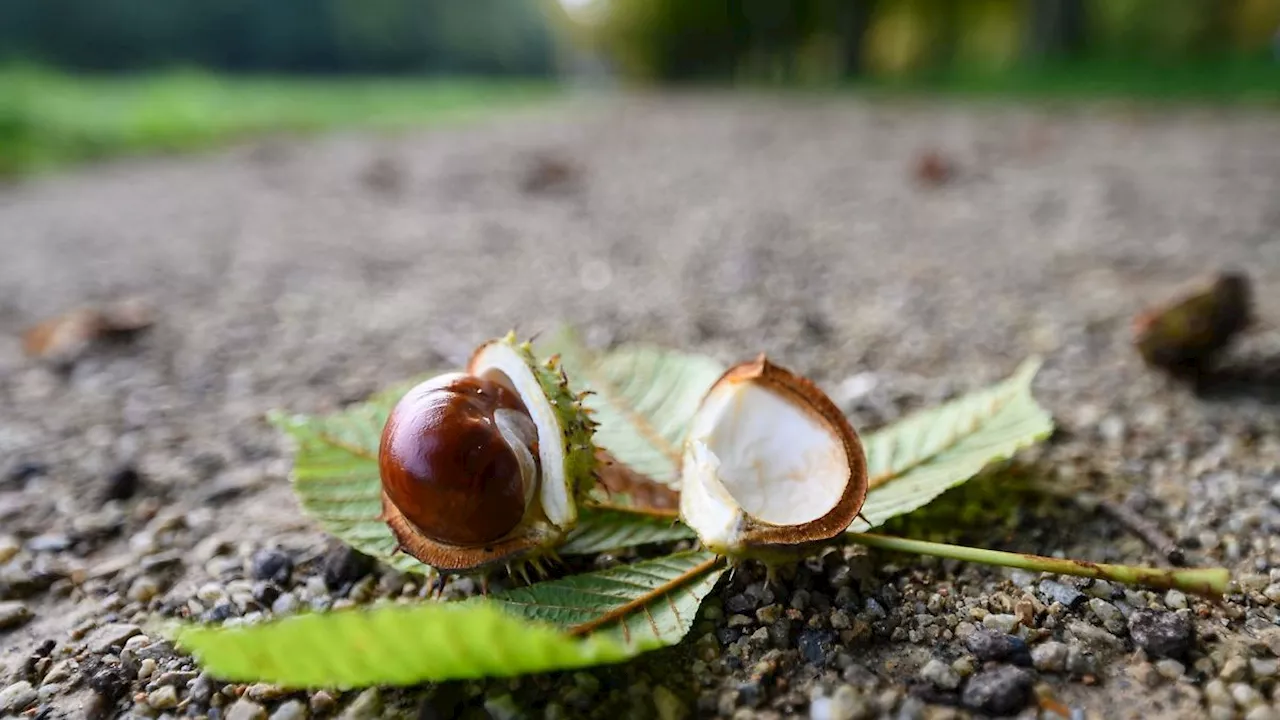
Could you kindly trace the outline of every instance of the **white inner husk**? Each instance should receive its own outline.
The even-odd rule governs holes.
[[[731,533],[736,509],[770,525],[789,526],[811,522],[829,513],[841,499],[850,477],[849,459],[838,433],[815,412],[795,400],[756,382],[724,382],[710,392],[692,423],[684,461],[682,501],[684,508],[698,515],[688,520]]]
[[[570,506],[570,492],[565,471],[565,440],[555,412],[532,371],[518,352],[506,344],[495,342],[484,347],[474,360],[471,369],[472,373],[492,381],[499,382],[515,390],[527,408],[537,430],[541,476],[537,490],[542,509],[548,520],[558,527],[564,527],[574,521],[576,514]]]

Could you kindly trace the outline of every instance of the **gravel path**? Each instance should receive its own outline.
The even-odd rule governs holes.
[[[205,157],[119,163],[0,191],[0,713],[61,717],[136,715],[242,718],[393,714],[497,716],[521,706],[528,717],[952,717],[973,712],[1036,715],[1036,702],[1094,717],[1280,718],[1280,539],[1280,379],[1235,386],[1201,399],[1143,368],[1127,343],[1129,316],[1219,266],[1244,268],[1257,285],[1260,313],[1273,328],[1280,308],[1280,117],[1242,112],[974,107],[702,97],[631,100],[400,137],[274,141]],[[324,412],[412,374],[462,362],[473,344],[514,326],[529,334],[564,320],[580,325],[594,344],[641,339],[741,360],[761,350],[826,384],[864,430],[1005,375],[1031,352],[1048,358],[1035,390],[1063,430],[1009,475],[965,488],[896,530],[1024,551],[1153,565],[1160,558],[1117,522],[1085,505],[1049,499],[1036,487],[1101,493],[1120,501],[1181,542],[1193,563],[1231,566],[1241,586],[1226,603],[849,549],[805,565],[775,590],[747,571],[724,585],[685,645],[616,669],[424,690],[334,694],[219,685],[134,626],[144,609],[210,618],[355,602],[415,587],[336,548],[301,515],[287,488],[285,445],[259,418],[269,408]],[[76,305],[127,294],[146,296],[158,310],[157,325],[134,342],[98,349],[61,373],[22,356],[20,329]],[[928,147],[945,152],[961,169],[954,181],[930,190],[912,182],[913,161]],[[537,153],[556,155],[582,168],[576,183],[522,188]],[[1237,350],[1242,363],[1276,362],[1280,337],[1266,326]]]

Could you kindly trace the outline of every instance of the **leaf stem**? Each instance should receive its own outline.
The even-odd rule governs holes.
[[[573,636],[583,636],[619,619],[678,587],[687,583],[725,562],[724,556],[715,556],[695,566],[637,598],[613,609],[591,620],[567,629],[567,634]]]
[[[849,533],[853,542],[881,549],[1036,571],[1095,578],[1161,589],[1177,589],[1211,597],[1218,597],[1225,593],[1230,579],[1229,571],[1225,568],[1183,569],[1167,569],[1097,563],[1082,560],[1060,559],[1026,554],[1005,552],[864,533]]]

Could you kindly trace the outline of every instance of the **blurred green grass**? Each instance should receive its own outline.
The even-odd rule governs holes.
[[[852,88],[872,91],[917,93],[930,92],[946,96],[1010,98],[1027,101],[1040,99],[1063,100],[1129,100],[1156,103],[1234,105],[1280,105],[1280,63],[1268,57],[1242,57],[1165,63],[1102,58],[1018,66],[994,72],[985,72],[958,67],[898,80],[864,80],[851,83]]]
[[[395,130],[482,116],[492,112],[551,99],[556,87],[549,82],[448,79],[368,79],[230,78],[197,72],[170,71],[140,76],[73,76],[40,69],[0,67],[0,177],[19,177],[113,156],[178,152],[203,149],[242,138],[271,133],[302,133],[349,127]]]

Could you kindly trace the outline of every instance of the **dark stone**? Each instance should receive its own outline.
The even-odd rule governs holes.
[[[732,596],[725,602],[725,608],[731,613],[736,614],[751,615],[758,606],[760,601],[755,595],[743,592]]]
[[[917,698],[929,704],[955,706],[959,701],[959,693],[954,690],[945,690],[938,687],[929,682],[912,682],[908,688],[909,695]]]
[[[1173,612],[1138,610],[1131,614],[1128,621],[1129,633],[1135,644],[1144,650],[1150,658],[1184,658],[1195,640],[1193,626],[1189,619]]]
[[[722,627],[715,630],[715,635],[722,646],[727,646],[731,645],[741,637],[742,633],[741,628],[734,628]]]
[[[141,487],[142,478],[135,468],[128,465],[119,468],[109,475],[102,492],[102,500],[127,500],[133,497]]]
[[[271,582],[259,581],[254,584],[253,589],[253,597],[258,604],[264,608],[270,608],[275,601],[279,598],[281,591],[279,587]]]
[[[188,694],[190,701],[198,707],[202,707],[208,704],[214,692],[214,683],[208,675],[201,673],[191,683]]]
[[[5,478],[7,483],[17,484],[23,483],[32,478],[46,474],[48,470],[47,466],[42,463],[34,461],[28,461],[19,463],[9,470]]]
[[[123,665],[107,665],[92,655],[84,667],[87,687],[103,697],[103,706],[108,709],[115,705],[116,701],[126,694],[130,687],[131,677]]]
[[[236,615],[236,609],[230,602],[224,602],[216,605],[214,607],[202,614],[201,619],[205,622],[222,622]]]
[[[270,581],[282,587],[288,586],[294,567],[292,559],[289,555],[277,548],[263,548],[255,553],[252,559],[252,575],[254,579],[259,580]]]
[[[881,603],[874,598],[867,598],[865,604],[865,610],[869,616],[875,619],[880,619],[885,618],[887,614]]]
[[[1038,587],[1043,598],[1050,603],[1057,602],[1072,610],[1077,610],[1087,602],[1087,597],[1080,591],[1070,586],[1051,580],[1043,580]]]
[[[811,311],[804,314],[802,328],[809,341],[814,343],[821,344],[829,340],[833,332],[831,324],[821,312],[815,311]]]
[[[753,708],[759,705],[763,698],[764,694],[761,686],[759,682],[753,680],[741,683],[737,686],[738,698],[741,704],[746,707]]]
[[[434,692],[423,698],[418,708],[417,720],[445,720],[459,717],[468,704],[468,698],[465,687],[459,682],[447,682],[439,685]]]
[[[358,551],[344,544],[335,544],[324,558],[323,575],[326,586],[331,590],[337,590],[348,587],[372,572],[376,566],[376,562],[373,558]]]
[[[798,649],[807,662],[819,667],[824,666],[827,655],[832,651],[837,638],[836,632],[828,630],[806,629],[800,632],[797,642]]]
[[[970,709],[995,715],[1010,715],[1016,713],[1027,705],[1032,693],[1033,680],[1030,672],[1007,664],[989,670],[985,670],[971,677],[965,686],[961,696],[961,701],[964,706]]]
[[[21,677],[36,686],[40,684],[36,669],[41,660],[51,655],[57,644],[55,640],[47,639],[40,644],[24,661],[21,671]]]
[[[1026,643],[1018,637],[982,628],[969,636],[966,640],[966,646],[975,656],[979,660],[983,662],[996,661],[1006,661],[1029,668],[1032,664],[1030,650]]]

